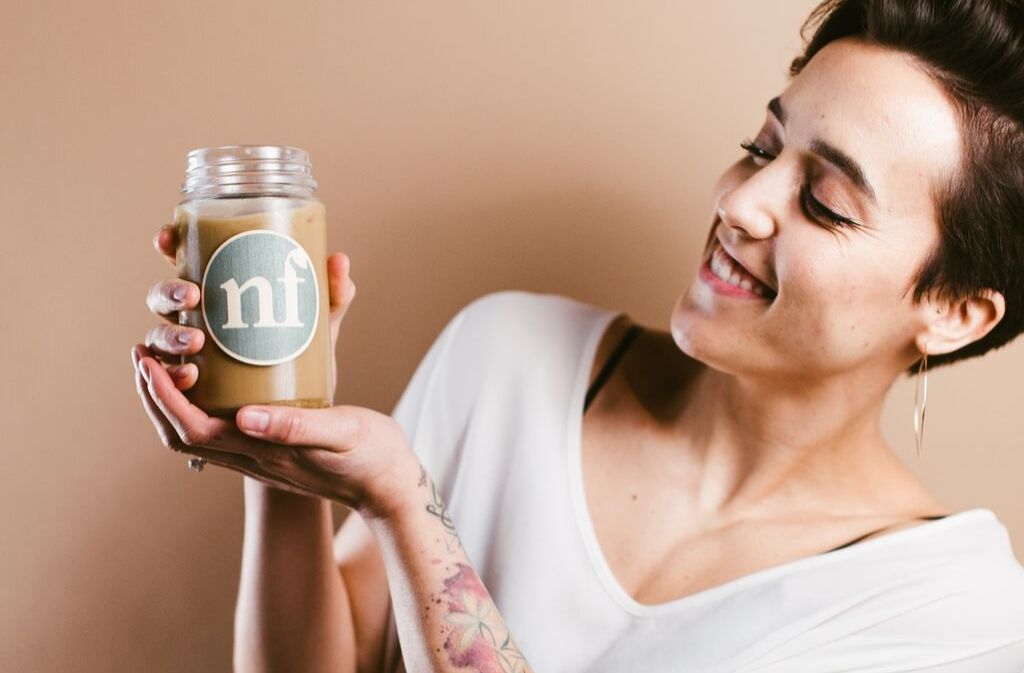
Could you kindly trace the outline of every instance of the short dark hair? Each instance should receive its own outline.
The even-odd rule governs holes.
[[[1005,313],[1000,322],[983,337],[951,353],[928,356],[929,369],[979,355],[1009,343],[1024,330],[1024,4],[1019,0],[824,0],[812,11],[799,32],[805,43],[803,53],[791,61],[789,76],[796,76],[819,50],[834,40],[851,36],[907,54],[943,87],[958,115],[962,139],[960,164],[956,174],[934,189],[933,195],[939,215],[940,240],[913,277],[913,300],[917,305],[929,294],[939,300],[969,297],[989,288],[1000,292],[1005,297]],[[913,375],[921,359],[905,370]]]

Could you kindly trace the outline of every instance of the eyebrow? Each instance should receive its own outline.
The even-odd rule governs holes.
[[[815,138],[810,145],[811,151],[832,164],[850,179],[852,183],[856,186],[877,205],[877,199],[874,189],[868,181],[863,170],[858,162],[841,150],[825,141]],[[786,120],[786,114],[781,104],[779,97],[774,97],[767,103],[767,108],[778,120],[784,127]]]

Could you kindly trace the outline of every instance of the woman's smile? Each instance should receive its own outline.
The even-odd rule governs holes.
[[[707,256],[699,271],[699,277],[717,293],[728,296],[771,301],[776,293],[750,274],[726,253],[719,242],[715,240],[712,246],[711,254]]]

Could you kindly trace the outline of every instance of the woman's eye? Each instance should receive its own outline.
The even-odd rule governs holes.
[[[800,190],[801,201],[806,211],[813,219],[819,220],[824,220],[837,227],[852,227],[859,226],[857,222],[851,219],[838,214],[825,206],[817,199],[813,196],[809,184],[805,183]]]
[[[775,158],[774,156],[748,139],[740,143],[740,147],[753,157],[769,161]]]
[[[828,208],[815,197],[811,191],[809,183],[801,185],[800,194],[801,204],[808,216],[817,221],[825,221],[836,227],[855,227],[860,225],[856,221],[838,214]],[[760,147],[751,140],[747,139],[740,143],[740,147],[756,160],[770,161],[774,159],[774,155]]]

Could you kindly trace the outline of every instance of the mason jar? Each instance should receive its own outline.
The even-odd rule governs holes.
[[[200,286],[201,300],[196,308],[179,312],[179,323],[203,330],[205,341],[199,353],[182,356],[181,363],[196,363],[199,373],[195,385],[183,393],[190,401],[210,415],[229,416],[246,404],[275,404],[317,408],[332,405],[334,381],[332,344],[330,339],[325,207],[314,195],[316,186],[307,152],[290,146],[240,145],[196,149],[188,153],[182,201],[175,208],[173,221],[178,233],[177,275]]]

